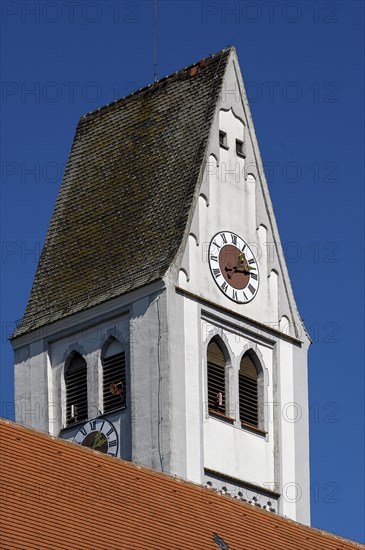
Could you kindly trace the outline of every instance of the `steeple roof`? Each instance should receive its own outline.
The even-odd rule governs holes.
[[[12,338],[140,287],[163,277],[173,260],[182,241],[204,157],[211,125],[231,48],[214,55],[110,104],[81,118],[76,133],[25,313]]]

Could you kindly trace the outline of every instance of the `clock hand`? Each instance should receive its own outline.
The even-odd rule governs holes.
[[[244,253],[242,252],[241,252],[238,257],[237,263],[235,268],[236,272],[247,273],[249,273],[250,272],[252,268],[249,265],[246,258]]]
[[[105,442],[105,438],[103,437],[103,433],[99,431],[95,436],[94,442],[92,446],[92,449],[96,450],[95,449],[102,446],[104,443]]]
[[[225,266],[225,270],[229,279],[231,279],[234,274],[237,273],[249,274],[252,269],[252,268],[248,263],[244,253],[242,252],[241,252],[238,257],[236,265],[232,268]]]

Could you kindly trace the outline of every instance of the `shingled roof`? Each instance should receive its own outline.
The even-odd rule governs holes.
[[[66,169],[24,316],[13,336],[17,336],[162,278],[171,264],[180,246],[193,200],[207,144],[209,132],[229,55],[231,49],[225,49],[217,54],[85,116],[79,122]]]
[[[120,459],[110,457],[96,451],[43,434],[9,421],[0,420],[0,439],[2,506],[0,537],[0,547],[5,550],[41,550],[45,549],[92,550],[146,549],[167,550],[216,550],[220,549],[233,550],[289,550],[293,549],[308,550],[353,550],[364,546],[322,531],[308,527],[203,487]]]

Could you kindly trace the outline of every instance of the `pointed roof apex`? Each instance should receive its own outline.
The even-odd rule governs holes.
[[[140,94],[143,94],[155,91],[161,88],[162,85],[174,80],[178,79],[191,78],[197,75],[201,69],[203,69],[208,65],[213,62],[219,57],[222,57],[223,55],[232,51],[237,52],[233,46],[229,46],[216,53],[210,53],[208,57],[202,59],[192,64],[163,77],[158,80],[136,90],[127,95],[120,98],[95,110],[89,112],[82,116],[81,119],[102,111],[112,106],[129,100]]]

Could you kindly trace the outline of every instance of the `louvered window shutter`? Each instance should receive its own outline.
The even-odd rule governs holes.
[[[213,341],[209,344],[207,354],[208,388],[208,409],[216,411],[225,414],[225,359],[223,353],[216,342]]]
[[[106,413],[118,409],[126,407],[126,374],[125,353],[122,352],[115,355],[108,357],[103,360],[103,412]]]
[[[66,424],[67,426],[77,422],[81,422],[87,420],[88,416],[87,389],[87,368],[86,361],[77,353],[72,360],[68,368],[65,376],[66,394]]]
[[[244,356],[241,362],[239,374],[239,400],[240,418],[241,422],[249,424],[255,427],[258,427],[258,387],[257,372],[254,364],[248,356]]]

